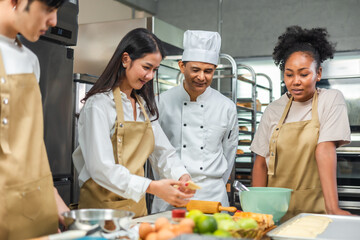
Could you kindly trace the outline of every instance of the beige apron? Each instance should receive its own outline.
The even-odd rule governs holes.
[[[154,137],[151,123],[141,102],[137,97],[137,101],[141,107],[143,113],[145,117],[145,122],[128,121],[124,121],[124,115],[120,90],[117,86],[113,91],[116,108],[117,116],[115,132],[111,139],[113,146],[114,156],[116,164],[121,164],[129,170],[131,174],[135,174],[139,176],[144,176],[144,165],[149,155],[153,152],[154,146]],[[80,191],[79,208],[102,208],[121,209],[134,212],[136,217],[147,215],[145,196],[137,203],[130,199],[126,199],[102,187],[90,178],[83,185]]]
[[[43,139],[43,116],[40,89],[34,74],[22,74],[6,75],[2,58],[0,52],[0,92],[1,96],[0,111],[0,209],[0,239],[20,239],[37,237],[57,232],[58,226],[58,220],[57,209],[54,194],[54,188],[46,151]]]
[[[268,187],[281,187],[293,189],[289,209],[287,213],[280,221],[284,221],[300,213],[308,212],[309,213],[326,213],[325,208],[325,204],[321,186],[315,154],[319,135],[320,123],[319,123],[317,106],[318,104],[318,94],[315,92],[312,103],[312,120],[293,122],[283,124],[288,113],[294,97],[290,98],[281,118],[270,140],[270,156],[268,172]]]

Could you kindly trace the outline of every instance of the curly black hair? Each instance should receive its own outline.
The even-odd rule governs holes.
[[[284,71],[285,64],[288,58],[292,53],[300,51],[310,53],[316,62],[317,64],[317,70],[323,61],[329,58],[333,58],[333,55],[335,51],[335,43],[331,43],[328,39],[329,35],[325,28],[320,28],[304,29],[299,26],[289,26],[286,30],[279,38],[272,55],[275,63],[279,67],[281,71]]]

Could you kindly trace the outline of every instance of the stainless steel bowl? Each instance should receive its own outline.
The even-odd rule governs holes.
[[[128,230],[130,226],[132,218],[135,214],[132,212],[123,210],[105,209],[81,209],[77,210],[73,210],[66,212],[62,214],[65,219],[65,224],[69,230],[83,230],[88,231],[92,230],[97,229],[101,230],[105,232],[115,232],[121,230]]]

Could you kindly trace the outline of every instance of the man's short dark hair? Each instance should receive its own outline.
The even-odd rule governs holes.
[[[48,7],[56,9],[60,7],[61,7],[61,5],[67,0],[28,0],[28,4],[26,8],[26,10],[29,10],[30,5],[35,1],[38,1],[43,3],[47,5]]]

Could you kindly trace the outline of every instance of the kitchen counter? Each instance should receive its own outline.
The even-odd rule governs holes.
[[[169,211],[161,212],[145,216],[144,217],[134,218],[132,221],[133,224],[137,224],[143,222],[155,223],[156,219],[160,218],[161,217],[166,217],[170,222],[172,219],[172,212],[171,210]]]

